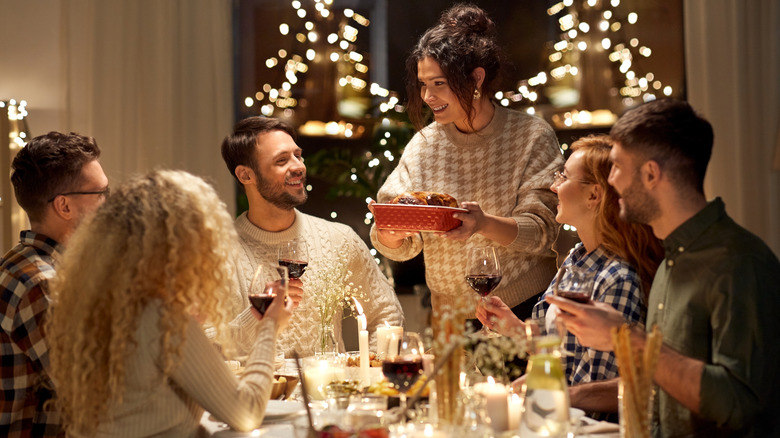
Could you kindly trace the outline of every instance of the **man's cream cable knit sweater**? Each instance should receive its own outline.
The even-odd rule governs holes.
[[[487,245],[497,247],[503,270],[503,280],[494,293],[512,307],[545,290],[556,271],[555,258],[551,248],[557,234],[558,225],[555,221],[556,195],[550,191],[554,171],[562,169],[563,161],[555,134],[549,125],[539,118],[495,106],[495,116],[484,129],[474,134],[463,134],[452,124],[444,125],[434,122],[415,135],[405,149],[398,165],[380,189],[377,198],[378,203],[386,203],[402,192],[412,190],[448,193],[460,202],[475,201],[488,214],[514,218],[517,223],[517,238],[505,247],[476,233],[464,243],[425,233],[407,239],[400,248],[392,249],[379,243],[374,226],[371,232],[372,243],[379,252],[393,260],[405,261],[424,251],[426,281],[437,303],[450,304],[458,293],[476,295],[465,282],[465,258],[467,248]]]
[[[306,271],[321,269],[332,257],[333,252],[343,247],[347,248],[348,269],[353,273],[351,281],[360,286],[367,299],[361,302],[367,319],[371,345],[375,345],[375,329],[379,324],[403,325],[403,312],[394,290],[376,263],[365,244],[353,230],[346,225],[328,221],[296,211],[295,221],[289,229],[279,232],[270,232],[260,229],[248,220],[245,213],[238,217],[235,223],[240,243],[236,261],[237,277],[232,288],[235,292],[233,307],[236,317],[232,323],[237,336],[237,348],[240,353],[253,344],[258,324],[249,309],[248,293],[251,279],[260,263],[277,264],[277,248],[281,243],[297,238],[305,239],[309,252],[309,264]],[[320,317],[310,297],[319,291],[306,289],[306,274],[303,275],[304,297],[299,307],[294,310],[289,326],[279,335],[277,346],[289,358],[295,349],[301,357],[314,354],[319,337]],[[344,348],[342,337],[341,313],[334,316],[334,331],[340,350]]]

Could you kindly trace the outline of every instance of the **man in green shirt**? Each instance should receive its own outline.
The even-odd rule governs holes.
[[[625,114],[610,131],[616,143],[611,153],[613,165],[609,181],[621,196],[621,219],[650,225],[658,238],[663,240],[666,256],[656,274],[649,296],[647,330],[657,324],[665,338],[653,380],[660,388],[655,398],[653,436],[747,436],[764,437],[780,435],[780,372],[776,371],[780,361],[780,261],[760,239],[735,223],[726,213],[724,204],[719,198],[707,203],[703,188],[703,179],[712,150],[713,128],[684,101],[658,100],[644,105]],[[601,350],[613,349],[609,330],[624,323],[622,315],[609,306],[582,304],[554,297],[547,299],[565,311],[560,316],[582,344]],[[643,348],[647,336],[641,328],[634,328],[630,336],[634,348]]]

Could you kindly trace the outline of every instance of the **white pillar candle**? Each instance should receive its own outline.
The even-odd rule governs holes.
[[[493,429],[498,432],[502,432],[509,429],[508,415],[509,411],[508,400],[509,393],[508,389],[505,385],[495,382],[490,376],[487,382],[474,385],[474,391],[485,398],[485,409],[491,420],[491,424]]]
[[[390,325],[379,325],[376,330],[377,348],[376,352],[378,356],[384,357],[387,351],[390,329]]]
[[[360,330],[359,335],[360,366],[360,377],[361,387],[370,386],[370,380],[369,369],[370,365],[369,354],[369,347],[368,330]]]
[[[367,321],[365,315],[361,314],[357,317],[359,340],[360,366],[360,383],[362,387],[370,386],[371,382],[370,381],[369,369],[370,365],[369,358],[369,341],[367,327]]]
[[[522,399],[517,393],[512,393],[509,398],[508,403],[509,403],[508,422],[508,429],[514,431],[519,429],[520,419],[522,412],[522,408],[523,404]]]
[[[386,356],[388,352],[391,335],[394,334],[400,339],[403,335],[403,327],[399,326],[389,326],[386,322],[384,326],[378,326],[376,330],[377,338],[377,355],[382,356]],[[397,351],[397,345],[396,348]]]

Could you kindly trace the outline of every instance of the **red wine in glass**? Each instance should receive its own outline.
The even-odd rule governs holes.
[[[467,283],[481,298],[483,304],[487,302],[487,296],[500,284],[502,277],[502,271],[497,252],[495,248],[487,246],[469,248],[466,255],[465,279]],[[493,332],[483,325],[480,332],[483,337],[495,337],[499,335]]]
[[[565,266],[560,268],[555,281],[555,285],[553,289],[555,295],[581,303],[587,303],[590,301],[594,286],[594,281],[592,275],[585,269],[572,266]]]
[[[277,253],[278,257],[277,259],[280,266],[284,266],[288,268],[290,279],[296,279],[301,277],[304,273],[308,265],[308,248],[306,242],[301,239],[293,239],[282,244],[279,248]]]
[[[484,297],[490,294],[499,284],[502,279],[502,275],[467,275],[466,280],[470,287],[481,296]]]
[[[422,374],[423,370],[422,359],[407,360],[398,358],[400,359],[387,360],[382,363],[382,371],[387,380],[392,384],[400,391],[405,392],[417,381]]]
[[[572,300],[581,303],[588,303],[590,300],[590,296],[584,293],[578,292],[560,291],[560,289],[557,293],[558,296]]]
[[[255,308],[259,311],[261,315],[264,315],[266,311],[272,302],[276,295],[268,295],[250,294],[248,297],[251,304]]]
[[[294,260],[284,259],[280,259],[278,262],[280,266],[284,266],[288,268],[289,274],[289,278],[294,279],[300,278],[304,273],[305,270],[308,265],[307,261]]]
[[[396,332],[391,334],[386,358],[382,361],[382,369],[385,376],[388,380],[399,393],[399,407],[402,413],[406,411],[407,392],[423,373],[423,358],[424,348],[419,335],[413,332],[406,332],[399,336]],[[404,414],[400,420],[401,424],[407,422]]]

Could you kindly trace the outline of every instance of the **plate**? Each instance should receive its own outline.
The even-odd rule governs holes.
[[[301,402],[297,401],[289,401],[269,400],[265,413],[264,422],[284,420],[292,417],[305,414],[305,408]]]
[[[451,216],[457,212],[468,212],[468,210],[460,208],[422,205],[392,204],[374,204],[374,215],[377,228],[382,229],[417,231],[426,231],[445,232],[457,227],[462,223],[459,219],[455,219]]]

